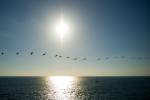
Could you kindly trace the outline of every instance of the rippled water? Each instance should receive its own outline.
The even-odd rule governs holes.
[[[0,77],[0,100],[150,100],[150,77],[74,77],[68,76],[60,77],[57,76],[53,77]]]

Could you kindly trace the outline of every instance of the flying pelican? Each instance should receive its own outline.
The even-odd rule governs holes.
[[[109,58],[110,57],[106,57],[105,60],[108,60]]]
[[[19,55],[19,52],[16,52],[16,55]]]
[[[56,53],[55,57],[59,56],[57,55]]]
[[[97,58],[98,61],[102,59],[101,58]]]
[[[83,58],[82,60],[87,60],[87,58]]]
[[[112,57],[115,59],[118,59],[118,57],[116,56]]]
[[[69,59],[71,57],[65,57]]]
[[[62,58],[62,56],[59,56],[59,58]]]
[[[45,53],[41,54],[44,56],[47,54]]]
[[[4,55],[4,52],[1,52],[1,55]]]
[[[78,60],[78,58],[74,58],[73,60]]]
[[[138,57],[138,60],[142,60],[142,57]]]
[[[31,52],[30,55],[33,55],[34,53],[35,52]]]
[[[133,57],[129,57],[132,59],[136,59],[136,57],[132,56]]]
[[[121,56],[122,59],[126,58],[124,57],[126,56]]]

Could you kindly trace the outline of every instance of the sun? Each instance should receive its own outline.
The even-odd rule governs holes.
[[[69,27],[66,21],[62,18],[61,19],[57,25],[56,26],[56,31],[58,35],[59,35],[62,40],[66,34],[67,36],[68,30],[69,32]]]

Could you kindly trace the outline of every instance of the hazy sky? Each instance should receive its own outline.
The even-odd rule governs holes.
[[[6,53],[4,55],[0,55],[0,75],[78,75],[76,76],[85,75],[150,75],[150,7],[150,0],[0,0],[0,47],[1,51]],[[54,29],[55,25],[59,20],[62,13],[70,28],[69,32],[65,38],[62,50],[60,47],[60,40],[59,36],[55,33]],[[55,54],[59,54],[63,56],[62,58],[54,58]],[[81,60],[75,61],[71,59],[77,57]],[[40,55],[44,52],[48,52],[46,56]],[[86,62],[80,59],[85,57],[87,58]],[[30,55],[30,51],[34,51],[34,55]],[[70,56],[71,58],[67,60],[65,56]],[[119,57],[121,56],[125,56],[125,58],[116,58],[114,57]],[[99,61],[95,60],[99,57],[102,59]],[[14,54],[19,51],[21,55]],[[106,60],[105,57],[110,57],[110,59]],[[136,59],[140,57],[143,58]]]

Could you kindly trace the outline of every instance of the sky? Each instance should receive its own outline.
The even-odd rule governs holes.
[[[38,76],[61,75],[88,76],[150,76],[150,7],[150,0],[0,0],[0,52],[4,52],[4,55],[0,55],[0,76]],[[59,20],[62,14],[64,19],[67,23],[69,27],[69,30],[63,41],[63,47],[61,47],[60,39],[58,35],[54,30],[56,24]],[[61,55],[63,58],[55,57],[56,54]],[[46,55],[42,57],[42,53],[46,53]],[[67,55],[71,58],[66,59]],[[16,55],[16,52],[19,52],[19,55]],[[30,55],[33,50],[34,54]],[[75,61],[74,58],[79,58]],[[84,57],[88,60],[83,60]],[[100,60],[96,59],[100,58]]]

